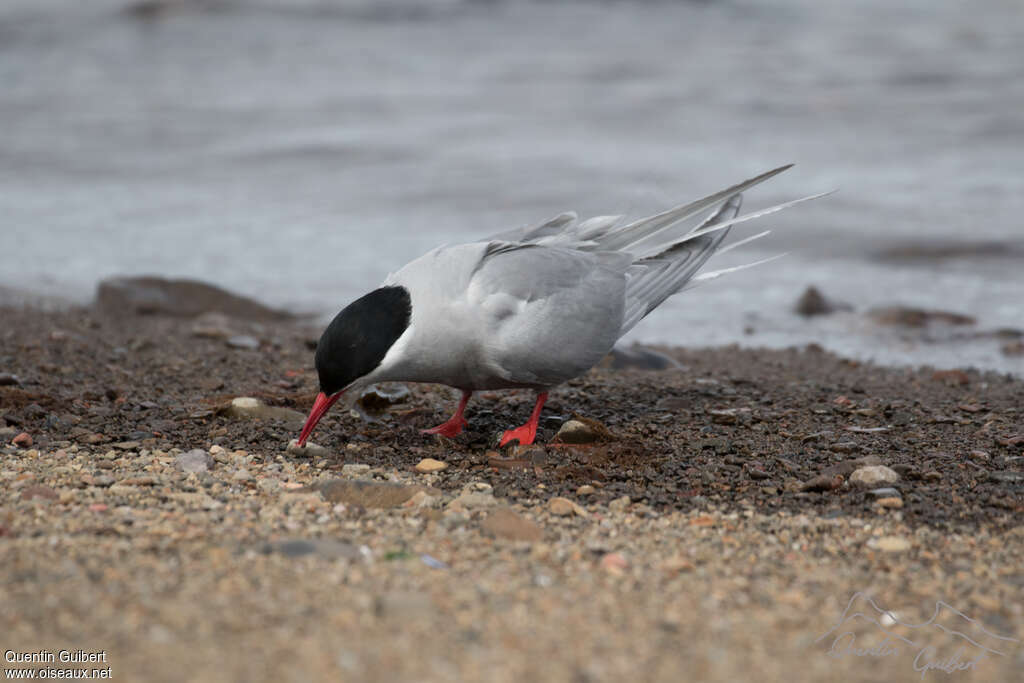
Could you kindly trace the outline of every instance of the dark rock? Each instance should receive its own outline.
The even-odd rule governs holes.
[[[896,306],[872,309],[867,313],[877,324],[913,327],[924,327],[933,323],[952,325],[972,325],[976,324],[976,319],[970,316],[942,311],[918,309],[907,307]]]
[[[616,370],[629,369],[654,370],[677,369],[683,368],[682,364],[669,356],[660,352],[635,344],[629,347],[617,346],[599,363],[599,367]]]
[[[806,482],[801,486],[801,490],[805,492],[825,492],[837,489],[842,485],[843,479],[842,475],[836,475],[822,474]]]
[[[847,303],[829,300],[814,286],[809,286],[797,301],[794,307],[794,311],[798,314],[807,317],[819,315],[827,315],[839,311],[847,311],[852,310],[852,306]]]
[[[20,385],[21,381],[19,377],[13,374],[4,372],[5,373],[0,373],[0,386]]]
[[[1011,356],[1020,356],[1024,355],[1024,341],[1019,340],[1015,340],[1002,345],[1001,350],[1004,355]]]
[[[390,406],[407,401],[410,394],[409,390],[404,384],[392,383],[381,383],[383,384],[372,385],[363,391],[355,402],[354,407],[364,419],[372,421],[386,412]]]
[[[97,289],[96,306],[104,312],[113,315],[160,315],[190,317],[213,311],[220,312],[238,319],[262,321],[285,320],[295,318],[292,314],[270,308],[252,299],[234,294],[213,285],[193,280],[171,280],[159,277],[120,277],[103,280]]]

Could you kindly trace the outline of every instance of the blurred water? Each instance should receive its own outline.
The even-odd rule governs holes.
[[[974,364],[1022,373],[1024,360],[1001,354],[994,340],[928,342],[875,327],[849,315],[808,323],[789,312],[793,301],[809,283],[861,309],[896,303],[972,313],[983,329],[1024,325],[1024,5],[1016,0],[989,0],[971,4],[938,0],[736,0],[729,2],[484,2],[273,0],[169,0],[126,12],[127,0],[4,0],[0,16],[0,284],[87,301],[97,280],[111,274],[146,273],[198,277],[280,306],[331,313],[405,262],[439,243],[465,240],[574,209],[583,214],[645,214],[687,201],[782,163],[797,162],[797,167],[747,196],[748,209],[838,186],[840,193],[743,228],[774,227],[774,235],[728,256],[752,261],[784,250],[785,260],[726,277],[672,300],[631,333],[631,338],[689,345],[730,343],[789,345],[815,340],[849,355],[896,363]],[[995,243],[987,252],[963,257],[884,261],[877,254],[895,246]]]

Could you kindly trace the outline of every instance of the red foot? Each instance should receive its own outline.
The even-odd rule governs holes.
[[[421,430],[422,434],[437,434],[449,438],[453,438],[460,434],[464,427],[468,424],[466,420],[457,414],[444,423],[433,428]]]
[[[518,440],[519,445],[529,445],[533,444],[536,434],[536,425],[527,424],[517,428],[508,430],[504,432],[500,442],[499,447],[503,447],[514,440]]]
[[[505,431],[498,447],[502,447],[514,440],[518,440],[520,445],[529,445],[533,444],[538,426],[539,419],[542,408],[548,396],[548,392],[543,392],[538,394],[534,408],[530,418],[527,423],[517,428]]]
[[[420,430],[424,434],[437,434],[449,438],[453,438],[460,434],[464,427],[468,424],[463,415],[465,409],[472,392],[463,390],[461,398],[455,413],[450,419],[440,425],[430,429]]]

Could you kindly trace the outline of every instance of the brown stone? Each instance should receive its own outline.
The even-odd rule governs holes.
[[[542,528],[534,522],[521,516],[509,508],[503,507],[492,512],[481,524],[481,530],[487,535],[508,540],[534,542],[541,540],[543,533]]]

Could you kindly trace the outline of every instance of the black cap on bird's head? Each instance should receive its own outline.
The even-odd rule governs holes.
[[[400,285],[378,288],[358,299],[338,313],[322,334],[316,349],[315,363],[319,378],[320,392],[299,437],[298,444],[303,445],[317,423],[350,384],[370,373],[379,366],[388,351],[407,329],[411,319],[411,299],[408,291]]]

